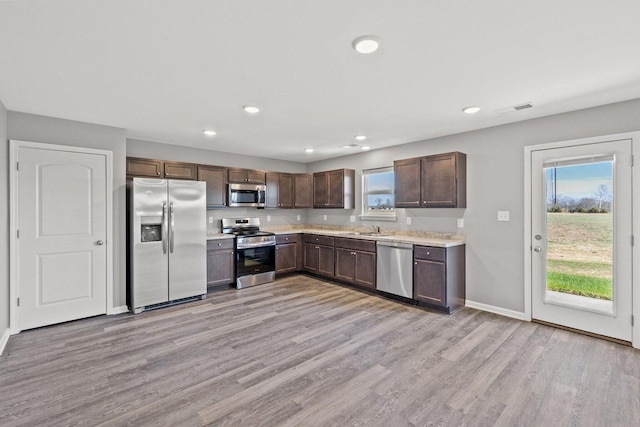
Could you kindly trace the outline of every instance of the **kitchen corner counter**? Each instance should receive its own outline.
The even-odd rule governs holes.
[[[295,229],[277,229],[269,230],[277,235],[288,234],[310,234],[367,240],[406,243],[417,245],[437,247],[451,247],[463,245],[465,244],[464,236],[442,233],[432,233],[424,232],[419,235],[397,234],[387,234],[383,232],[378,235],[358,232],[358,231],[305,228],[297,228]]]
[[[228,239],[232,239],[236,237],[232,234],[227,234],[217,233],[215,234],[207,234],[207,240],[215,240]]]

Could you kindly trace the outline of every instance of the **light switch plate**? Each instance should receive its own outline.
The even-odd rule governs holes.
[[[297,215],[297,221],[300,221],[301,220],[301,216],[299,215]]]
[[[350,222],[352,222],[352,223],[356,221],[356,219],[354,215],[350,216]]]
[[[209,224],[213,224],[213,217],[208,217],[208,222]]]
[[[412,221],[411,217],[406,217],[406,223],[407,225],[411,225]]]
[[[324,222],[325,221],[327,221],[327,215],[323,215]]]
[[[271,220],[271,215],[267,215],[267,222],[270,222]]]
[[[510,221],[510,211],[498,211],[497,218],[498,221],[502,222],[506,222]]]
[[[464,219],[462,218],[458,218],[457,221],[457,227],[460,228],[464,228]]]

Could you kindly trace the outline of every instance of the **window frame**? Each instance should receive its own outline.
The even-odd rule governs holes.
[[[368,191],[368,176],[373,174],[382,173],[394,173],[394,166],[384,166],[386,167],[381,167],[362,170],[362,201],[362,206],[360,218],[362,220],[374,220],[378,221],[382,220],[391,221],[396,221],[397,215],[397,210],[395,207],[391,210],[387,211],[369,211],[368,196],[377,194],[386,195],[390,194],[395,196],[395,184],[391,189],[391,191]]]

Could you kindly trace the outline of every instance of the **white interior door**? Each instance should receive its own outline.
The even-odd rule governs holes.
[[[107,241],[108,198],[107,171],[107,160],[105,155],[41,148],[47,144],[31,144],[35,146],[16,146],[15,156],[18,163],[14,191],[17,207],[15,214],[16,239],[15,244],[15,294],[20,299],[16,303],[16,319],[18,326],[12,329],[22,330],[106,313],[107,303],[107,249],[111,243]]]
[[[532,318],[627,341],[632,341],[632,143],[630,139],[535,150],[531,154],[531,216]]]

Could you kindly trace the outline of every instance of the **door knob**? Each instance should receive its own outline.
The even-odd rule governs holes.
[[[536,246],[535,248],[534,246],[534,251],[539,253],[540,251],[541,253],[542,249],[540,246]]]
[[[99,240],[95,243],[99,246],[101,246],[105,243],[101,240]]]

